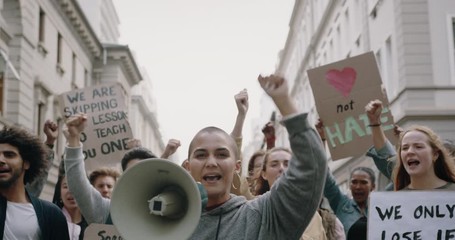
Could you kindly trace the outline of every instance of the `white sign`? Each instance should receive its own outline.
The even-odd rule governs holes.
[[[113,225],[101,224],[91,223],[86,229],[84,235],[84,240],[124,240],[117,230],[115,226]]]
[[[398,192],[372,192],[370,195],[368,224],[368,240],[444,240],[455,239],[455,191],[400,191]]]

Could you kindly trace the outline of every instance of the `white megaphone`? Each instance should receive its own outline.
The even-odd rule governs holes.
[[[113,223],[124,239],[130,240],[155,239],[153,240],[168,239],[185,239],[191,236],[199,222],[202,208],[201,194],[197,184],[188,172],[180,166],[168,160],[160,159],[147,159],[139,162],[127,170],[117,182],[112,195],[111,202],[111,215]]]

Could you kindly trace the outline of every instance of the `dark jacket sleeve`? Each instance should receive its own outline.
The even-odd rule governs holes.
[[[49,147],[47,155],[47,166],[42,174],[32,182],[26,185],[27,192],[31,195],[37,197],[39,197],[47,181],[48,176],[54,160],[54,156],[55,154],[53,150],[53,146],[47,145]]]
[[[49,202],[46,202],[46,204],[50,205],[49,210],[50,213],[48,217],[50,218],[49,233],[49,239],[56,240],[69,240],[69,234],[68,229],[67,222],[65,217],[59,208],[53,204]]]
[[[65,217],[62,212],[57,206],[52,203],[36,198],[32,196],[29,196],[34,207],[38,220],[39,228],[40,226],[42,236],[41,239],[46,240],[70,240],[69,236],[67,222]]]
[[[0,239],[3,239],[4,229],[4,227],[6,219],[6,211],[7,203],[6,199],[2,196],[0,194]]]

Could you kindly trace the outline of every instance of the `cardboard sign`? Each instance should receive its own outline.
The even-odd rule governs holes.
[[[370,195],[368,224],[368,240],[414,239],[432,239],[436,240],[455,239],[455,191],[400,191],[398,192],[372,192]]]
[[[86,229],[84,233],[84,240],[124,240],[120,234],[117,230],[114,225],[99,224],[93,223],[86,228]]]
[[[365,154],[369,147],[373,145],[369,123],[365,110],[365,106],[372,100],[378,99],[382,101],[384,107],[381,117],[382,127],[387,136],[392,143],[396,142],[393,132],[393,127],[394,121],[388,106],[388,101],[382,90],[382,83],[374,54],[371,52],[365,54],[309,70],[308,75],[313,92],[317,109],[320,117],[323,121],[325,134],[331,155],[333,160],[336,160],[348,157],[356,157]]]
[[[132,131],[127,118],[125,97],[121,85],[117,83],[98,85],[82,89],[79,89],[64,93],[59,96],[62,114],[67,118],[77,113],[87,113],[88,117],[88,122],[86,128],[81,137],[85,159],[85,164],[87,172],[89,172],[103,166],[109,166],[113,167],[119,164],[121,159],[127,150],[126,145],[127,140],[133,138]]]

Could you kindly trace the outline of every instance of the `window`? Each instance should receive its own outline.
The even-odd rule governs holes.
[[[383,77],[385,79],[384,81],[386,84],[387,93],[389,93],[389,97],[394,97],[396,93],[397,89],[397,83],[394,78],[393,65],[394,64],[392,64],[394,60],[392,50],[392,44],[391,37],[390,37],[386,40],[385,49],[385,56],[384,63],[385,71]]]
[[[39,17],[39,42],[44,42],[45,38],[45,14],[43,10],[41,9],[40,8]]]
[[[89,77],[89,73],[88,73],[87,69],[84,69],[84,87],[89,86],[91,85]]]
[[[77,71],[76,66],[76,55],[74,52],[72,55],[72,63],[71,82],[74,84],[76,80],[76,69]]]
[[[40,8],[39,16],[39,20],[38,27],[39,27],[38,31],[39,36],[38,37],[38,51],[42,56],[46,56],[47,52],[46,48],[44,47],[45,35],[45,14],[43,10],[41,9]]]
[[[61,57],[62,53],[62,37],[59,32],[57,42],[57,64],[61,64],[62,56]]]
[[[43,132],[44,116],[44,110],[45,106],[44,103],[41,102],[37,104],[37,117],[36,115],[37,123],[37,133],[38,135],[42,133]]]
[[[35,86],[34,91],[34,101],[36,105],[35,104],[34,113],[34,124],[36,131],[37,134],[39,135],[43,133],[43,127],[45,120],[46,113],[48,109],[48,100],[50,95],[49,91],[39,84]]]
[[[56,68],[57,72],[61,75],[63,75],[65,71],[64,70],[62,64],[62,49],[63,39],[59,32],[57,42],[57,64]]]

